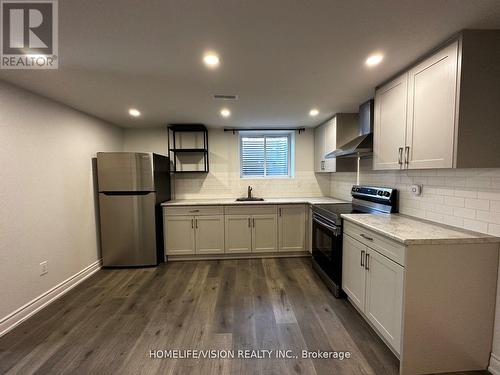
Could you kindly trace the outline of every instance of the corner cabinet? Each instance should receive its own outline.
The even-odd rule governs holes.
[[[375,170],[398,169],[420,169],[482,167],[500,167],[500,161],[497,151],[500,147],[500,128],[495,125],[500,117],[500,42],[500,32],[488,30],[481,31],[467,30],[432,55],[419,62],[394,80],[377,88],[375,96],[374,135],[374,158],[373,165]]]
[[[315,128],[314,133],[314,169],[316,173],[323,172],[352,172],[357,170],[356,158],[338,158],[326,159],[326,155],[358,136],[359,126],[359,115],[356,113],[337,113],[334,117]]]
[[[335,137],[336,133],[336,122],[335,117],[314,129],[314,146],[315,158],[314,162],[315,166],[315,172],[335,172],[335,159],[326,159],[325,155],[329,152],[334,150],[336,146],[336,141]]]

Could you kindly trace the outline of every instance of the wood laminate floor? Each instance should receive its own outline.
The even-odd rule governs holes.
[[[0,339],[0,374],[208,374],[397,374],[398,361],[347,301],[335,299],[312,270],[308,258],[269,259],[173,262],[155,268],[102,270],[92,277]],[[150,359],[150,351],[171,349],[222,350],[289,350],[300,356],[302,350],[349,351],[352,358],[343,360],[327,359]]]

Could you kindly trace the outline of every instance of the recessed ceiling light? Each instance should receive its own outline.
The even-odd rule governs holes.
[[[203,58],[203,61],[207,67],[211,68],[215,68],[220,65],[219,64],[220,62],[219,57],[216,53],[212,52],[209,52],[205,54]]]
[[[139,110],[132,108],[130,109],[129,110],[129,114],[134,117],[138,117],[142,114],[141,113]]]
[[[317,116],[319,114],[319,110],[314,108],[315,109],[311,109],[309,113],[309,115],[315,117],[313,116]]]
[[[231,115],[231,111],[229,109],[225,108],[223,108],[220,112],[221,116],[225,117],[229,117]]]
[[[371,55],[366,59],[365,64],[370,67],[378,65],[383,59],[383,55],[381,54],[374,54],[372,55]]]

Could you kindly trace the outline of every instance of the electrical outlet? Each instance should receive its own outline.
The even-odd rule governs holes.
[[[411,192],[413,196],[420,196],[422,194],[422,190],[423,186],[418,184],[415,184],[410,186],[410,192]]]
[[[48,273],[48,262],[46,261],[44,261],[40,263],[40,276],[44,275]]]

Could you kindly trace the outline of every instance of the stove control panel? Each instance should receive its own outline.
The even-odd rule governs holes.
[[[354,185],[351,190],[351,194],[354,198],[358,198],[368,200],[392,202],[396,199],[396,194],[397,190],[392,188],[382,187],[375,187],[359,185]]]

